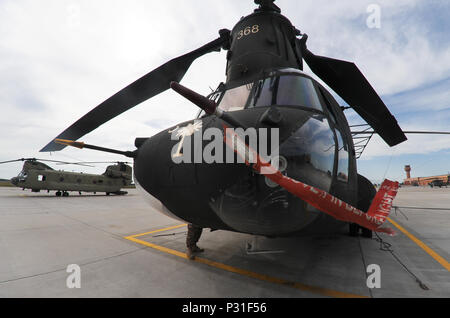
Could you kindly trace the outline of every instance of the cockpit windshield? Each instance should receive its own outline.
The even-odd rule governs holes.
[[[312,80],[304,76],[293,74],[284,74],[270,77],[230,89],[224,91],[219,101],[219,108],[224,111],[236,111],[248,108],[277,105],[282,106],[298,106],[310,108],[322,111],[322,107]]]
[[[256,83],[254,93],[248,107],[255,107],[276,105],[287,106],[301,106],[311,108],[318,110],[322,110],[321,104],[311,79],[303,76],[291,75],[283,75],[260,80]]]

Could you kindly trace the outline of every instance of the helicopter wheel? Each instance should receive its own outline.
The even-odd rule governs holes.
[[[372,183],[366,178],[358,174],[358,199],[357,208],[364,212],[368,211],[373,200],[377,192],[376,191]],[[359,235],[361,229],[361,236],[365,238],[372,238],[372,231],[363,227],[362,227],[357,224],[351,223],[349,225],[349,236],[355,237]]]
[[[63,194],[59,191],[58,191],[54,194],[58,197],[59,197]]]
[[[370,238],[371,240],[372,236],[372,230],[367,229],[363,227],[361,227],[361,236],[365,238]]]
[[[359,225],[354,223],[350,223],[349,226],[349,235],[352,237],[357,237],[359,235],[359,231],[360,227]]]

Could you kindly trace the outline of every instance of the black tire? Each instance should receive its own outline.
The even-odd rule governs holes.
[[[54,194],[58,197],[59,197],[63,194],[59,191],[58,191]]]
[[[377,192],[375,188],[371,182],[366,178],[358,174],[358,199],[357,208],[363,212],[367,212],[368,211],[373,200],[376,195]]]
[[[372,230],[367,229],[363,227],[361,227],[361,236],[365,238],[370,238],[370,240],[373,236]]]
[[[349,235],[352,237],[357,237],[359,235],[359,231],[360,227],[358,224],[353,223],[349,223]]]
[[[368,211],[373,200],[377,192],[373,184],[366,178],[358,174],[358,197],[357,208],[364,212]],[[362,237],[368,238],[372,238],[372,231],[368,229],[362,227],[356,224],[351,223],[349,226],[349,236],[359,236],[359,229],[361,229],[361,233]]]

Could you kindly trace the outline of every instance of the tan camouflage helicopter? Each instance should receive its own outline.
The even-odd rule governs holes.
[[[14,186],[24,189],[30,189],[34,192],[40,192],[41,190],[56,191],[55,195],[59,197],[62,196],[66,197],[69,196],[69,191],[74,191],[79,192],[80,196],[84,192],[88,192],[96,194],[98,192],[105,192],[107,196],[111,194],[120,195],[126,195],[127,191],[121,191],[122,188],[130,186],[132,182],[132,169],[127,162],[117,162],[113,165],[108,166],[103,174],[89,174],[77,172],[71,172],[54,169],[40,161],[53,162],[59,164],[68,164],[83,165],[101,163],[112,163],[110,162],[73,163],[60,161],[31,158],[23,158],[9,161],[0,162],[0,164],[15,162],[20,161],[25,161],[22,170],[17,177],[13,177],[10,181]]]

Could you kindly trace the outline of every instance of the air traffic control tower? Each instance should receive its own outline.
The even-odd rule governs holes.
[[[406,165],[404,171],[405,169],[406,174],[406,178],[409,179],[411,178],[411,174],[410,173],[411,169],[410,165]]]

